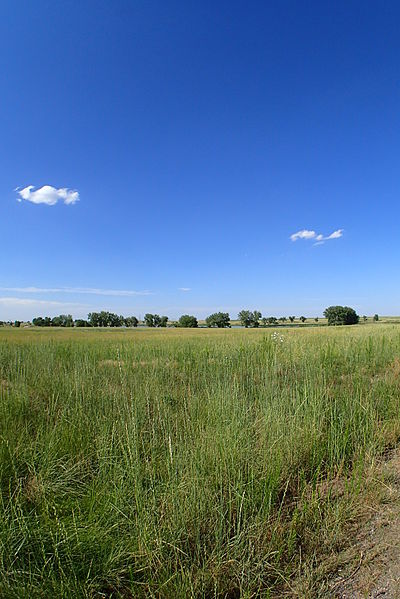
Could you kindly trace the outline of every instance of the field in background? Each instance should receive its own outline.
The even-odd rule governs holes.
[[[362,491],[364,474],[372,459],[396,443],[400,436],[400,330],[396,324],[369,324],[353,327],[238,330],[188,330],[0,329],[0,477],[1,491],[0,528],[0,596],[5,597],[155,597],[159,598],[280,596],[291,589],[293,577],[320,553],[336,550],[342,532]],[[333,491],[339,480],[342,492]]]

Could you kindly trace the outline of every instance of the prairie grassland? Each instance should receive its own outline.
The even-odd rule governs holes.
[[[400,438],[400,329],[393,324],[369,325],[356,327],[280,330],[0,330],[0,472],[1,496],[0,525],[0,596],[5,598],[124,597],[185,598],[192,597],[274,597],[290,591],[293,576],[320,553],[334,551],[363,487],[363,476],[371,461]],[[341,479],[341,493],[332,484]]]

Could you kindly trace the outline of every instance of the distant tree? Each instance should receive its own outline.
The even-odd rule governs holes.
[[[262,314],[260,311],[254,310],[253,313],[253,322],[252,326],[255,328],[258,328],[259,326],[259,322],[262,316]]]
[[[47,317],[36,317],[32,319],[32,324],[35,326],[46,327],[51,326],[52,322],[52,320],[50,317],[46,316]]]
[[[13,326],[17,328],[19,328],[21,325],[21,321],[17,320],[15,320]]]
[[[87,320],[81,319],[76,319],[75,322],[75,327],[81,327],[79,328],[85,327],[89,327],[91,326]]]
[[[317,317],[315,317],[314,320],[317,324],[319,320],[319,318]]]
[[[166,316],[161,316],[159,325],[157,326],[164,328],[168,327],[167,326],[168,321],[168,317]]]
[[[242,310],[238,315],[238,318],[243,326],[246,328],[251,327],[256,328],[259,326],[259,322],[262,315],[261,312],[257,311]]]
[[[138,320],[135,316],[131,316],[129,317],[125,317],[124,319],[124,323],[126,327],[137,327],[139,322]]]
[[[379,315],[377,314],[375,314],[373,318],[373,319],[375,322],[379,321]]]
[[[280,317],[279,320],[280,322],[285,323],[287,320],[287,318],[283,316],[284,317]]]
[[[99,326],[99,314],[96,312],[92,312],[88,314],[88,320],[90,324],[93,327],[95,327]]]
[[[96,327],[117,327],[122,326],[123,322],[123,317],[118,316],[117,314],[106,311],[102,311],[100,312],[93,312],[88,314],[88,320],[91,326]]]
[[[118,314],[108,312],[107,315],[107,325],[104,326],[117,327],[123,326],[124,318],[123,316],[116,315]]]
[[[289,316],[289,319],[291,323],[293,323],[295,319],[295,316]]]
[[[363,321],[366,322],[367,322],[368,319],[366,315],[363,316]]]
[[[328,321],[328,325],[346,325],[357,324],[359,321],[359,317],[356,313],[354,309],[346,306],[331,306],[325,309],[324,314]]]
[[[267,317],[263,317],[261,320],[263,328],[264,327],[268,326],[267,325],[268,320]]]
[[[154,314],[153,317],[153,325],[154,327],[158,327],[160,326],[161,318],[158,314]]]
[[[252,323],[252,312],[248,310],[241,310],[238,315],[238,317],[243,327],[248,328]]]
[[[67,315],[61,314],[61,315],[53,317],[51,320],[51,326],[58,327],[70,327],[74,326],[74,322],[72,317],[71,315]]]
[[[307,320],[306,317],[302,316],[300,316],[300,321],[303,323]]]
[[[229,313],[218,312],[210,315],[206,318],[206,323],[208,327],[211,327],[226,328],[231,326]]]
[[[41,327],[44,326],[44,319],[41,317],[36,317],[32,319],[32,324],[35,326]]]
[[[144,321],[146,326],[150,327],[154,327],[154,315],[149,313],[148,313],[144,315]]]
[[[194,316],[189,315],[185,314],[180,317],[178,322],[178,326],[184,328],[197,328],[198,326],[198,322],[196,317]]]
[[[276,317],[272,316],[267,318],[268,325],[277,325],[278,321]]]

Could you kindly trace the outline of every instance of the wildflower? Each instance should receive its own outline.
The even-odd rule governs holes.
[[[284,336],[275,331],[271,335],[271,337],[273,341],[283,343],[284,341]]]

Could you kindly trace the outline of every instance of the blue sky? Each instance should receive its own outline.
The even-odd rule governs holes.
[[[141,316],[149,310],[173,317],[188,312],[201,317],[221,308],[235,316],[241,308],[259,309],[266,315],[320,315],[326,306],[339,303],[353,306],[361,313],[400,314],[399,231],[400,38],[398,32],[400,5],[394,2],[276,2],[74,1],[19,1],[2,4],[0,24],[0,168],[0,320],[69,312],[80,317],[97,308]],[[298,231],[312,231],[301,238],[291,239]]]

